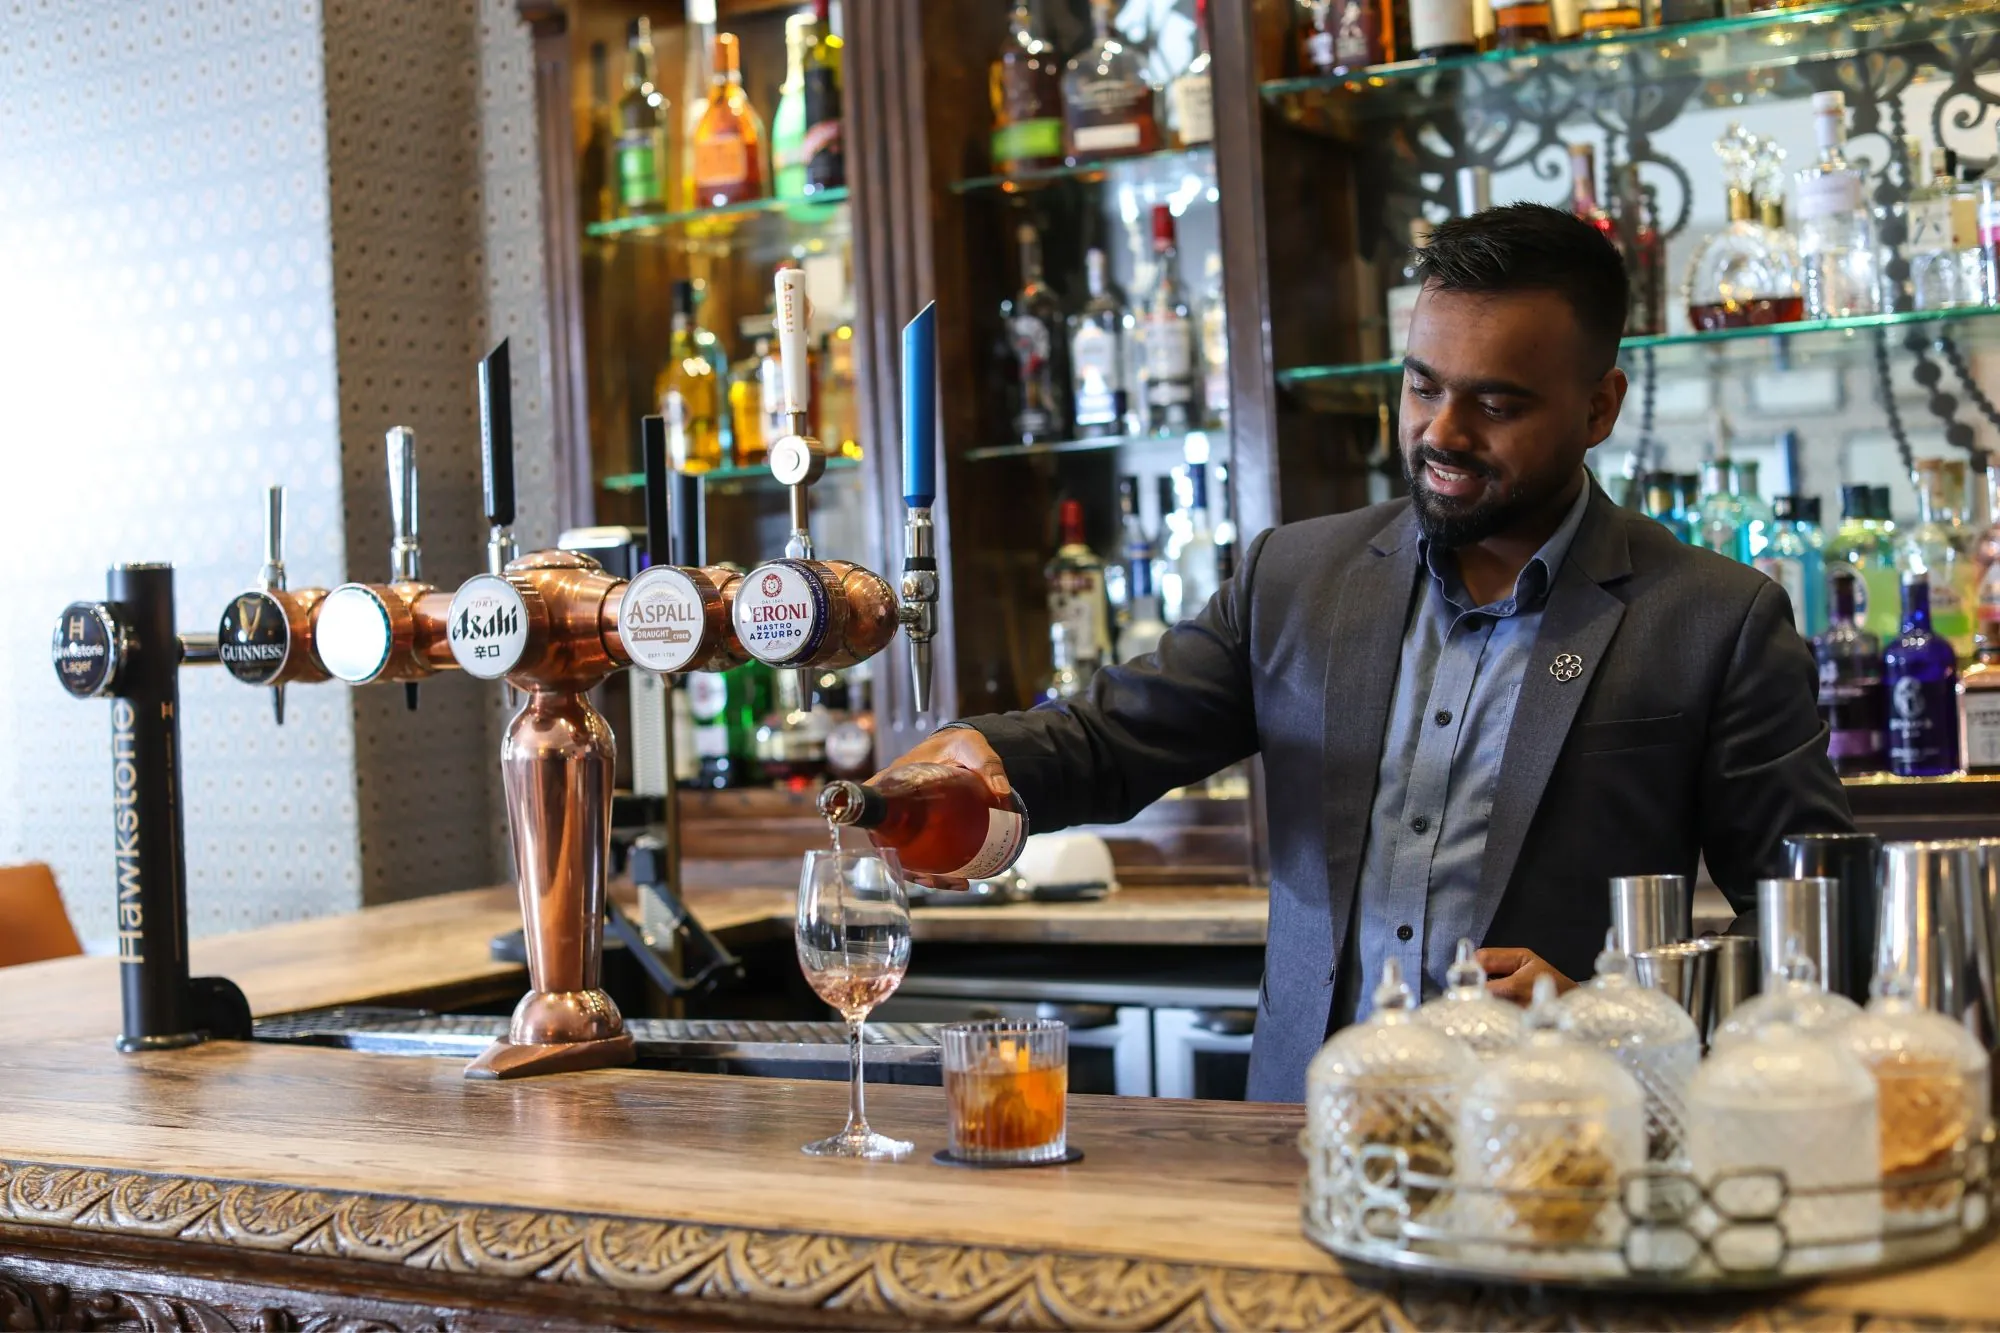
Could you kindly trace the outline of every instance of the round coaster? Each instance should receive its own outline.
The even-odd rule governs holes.
[[[1082,1160],[1085,1154],[1073,1145],[1069,1145],[1062,1157],[1037,1161],[1002,1161],[965,1159],[955,1155],[948,1149],[940,1149],[933,1156],[932,1161],[941,1165],[971,1169],[1003,1169],[1040,1167],[1066,1165]]]

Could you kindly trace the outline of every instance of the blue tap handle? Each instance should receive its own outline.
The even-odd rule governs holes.
[[[902,401],[904,501],[908,508],[930,508],[936,499],[936,365],[935,301],[926,305],[903,329]]]

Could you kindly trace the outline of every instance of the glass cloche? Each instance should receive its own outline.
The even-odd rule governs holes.
[[[1861,1007],[1843,995],[1826,990],[1818,976],[1816,965],[1795,946],[1788,952],[1784,972],[1766,977],[1764,991],[1736,1006],[1715,1031],[1710,1044],[1713,1052],[1752,1034],[1767,1021],[1779,1017],[1803,1032],[1820,1035],[1828,1034],[1862,1012]]]
[[[1364,1217],[1381,1216],[1383,1224],[1367,1230],[1393,1238],[1395,1218],[1392,1212],[1372,1213],[1362,1184],[1388,1185],[1397,1173],[1395,1155],[1400,1151],[1412,1172],[1449,1179],[1453,1171],[1455,1123],[1461,1094],[1480,1064],[1466,1046],[1414,1020],[1415,999],[1395,959],[1387,959],[1373,997],[1374,1011],[1366,1021],[1338,1031],[1312,1060],[1307,1071],[1307,1126],[1301,1142],[1308,1159],[1308,1211],[1316,1224],[1345,1235],[1364,1235]],[[1408,1189],[1409,1215],[1418,1216],[1436,1200],[1436,1189]]]
[[[1621,1178],[1646,1166],[1644,1095],[1635,1079],[1607,1053],[1562,1034],[1553,977],[1538,977],[1521,1044],[1489,1059],[1466,1093],[1459,1120],[1457,1181],[1464,1186],[1456,1225],[1469,1233],[1537,1247],[1539,1264],[1560,1261],[1560,1247],[1577,1247],[1567,1257],[1582,1268],[1619,1267],[1624,1213],[1618,1201]]]
[[[1562,1030],[1577,1040],[1604,1049],[1631,1073],[1645,1093],[1649,1161],[1676,1164],[1684,1159],[1684,1112],[1686,1092],[1701,1058],[1700,1035],[1690,1015],[1667,994],[1639,984],[1631,973],[1629,957],[1615,948],[1612,934],[1607,932],[1605,950],[1598,955],[1594,979],[1563,996],[1558,1005]]]
[[[1491,995],[1486,988],[1486,974],[1474,957],[1475,952],[1471,939],[1459,939],[1454,961],[1447,973],[1446,992],[1421,1005],[1416,1012],[1416,1021],[1460,1040],[1476,1054],[1485,1057],[1519,1044],[1525,1028],[1521,1008]]]
[[[1820,992],[1808,982],[1794,981],[1799,988],[1762,996],[1761,1015],[1715,1049],[1693,1078],[1686,1107],[1690,1171],[1708,1192],[1711,1250],[1720,1266],[1740,1271],[1780,1264],[1788,1271],[1808,1272],[1873,1263],[1880,1259],[1882,1219],[1875,1079],[1841,1040],[1824,1030],[1810,1031],[1797,1020]],[[1782,1226],[1782,1243],[1769,1221],[1774,1217]]]
[[[1990,1101],[1988,1054],[1967,1027],[1917,1004],[1907,977],[1886,972],[1875,981],[1868,1007],[1838,1031],[1838,1039],[1875,1075],[1878,1091],[1880,1169],[1884,1179],[1885,1224],[1892,1231],[1924,1227],[1955,1218],[1963,1198],[1964,1153],[1982,1154]],[[1974,1225],[1983,1224],[1982,1218],[1965,1220]]]

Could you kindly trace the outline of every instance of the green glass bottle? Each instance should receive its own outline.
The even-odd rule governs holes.
[[[780,97],[771,125],[771,146],[774,177],[774,195],[779,198],[800,198],[806,194],[806,161],[805,142],[807,123],[804,71],[806,52],[812,41],[813,16],[809,13],[794,14],[786,20],[787,72],[780,89]]]
[[[759,720],[770,710],[774,678],[772,668],[753,660],[720,673],[700,672],[687,677],[688,702],[694,730],[694,746],[698,761],[694,786],[719,789],[749,786],[761,780],[756,761],[756,733]]]

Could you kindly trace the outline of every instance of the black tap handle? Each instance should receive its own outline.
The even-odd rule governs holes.
[[[492,526],[510,526],[515,520],[514,447],[511,417],[511,384],[508,340],[504,339],[479,363],[477,375],[485,485],[484,497],[487,520]]]
[[[673,477],[673,506],[674,522],[672,554],[675,565],[689,568],[704,566],[707,561],[705,506],[704,502],[705,490],[702,478],[698,474],[676,473]]]
[[[642,417],[641,459],[644,478],[644,504],[647,558],[649,564],[668,563],[673,517],[670,510],[670,478],[664,417],[657,415]]]

